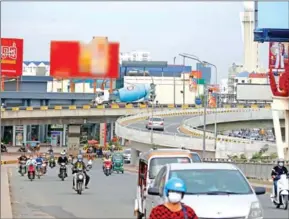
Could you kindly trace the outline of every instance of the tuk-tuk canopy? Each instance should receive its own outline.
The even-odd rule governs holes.
[[[123,160],[123,155],[119,153],[115,153],[117,154],[113,154],[112,157],[113,160]]]

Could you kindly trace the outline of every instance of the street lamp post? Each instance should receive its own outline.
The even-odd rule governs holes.
[[[215,122],[214,125],[214,146],[216,150],[217,147],[217,114],[218,116],[217,110],[219,103],[219,99],[217,95],[216,100],[216,109],[214,117]],[[211,63],[204,61],[203,62],[203,63],[214,67],[215,69],[215,82],[217,86],[218,84],[218,73],[217,66]]]
[[[151,93],[150,97],[152,106],[151,111],[151,116],[152,122],[153,124],[154,108],[155,92],[155,86],[153,77],[151,76],[152,83],[151,84],[151,92],[154,92],[152,93]],[[150,137],[152,148],[154,143],[153,140],[153,127],[152,125],[150,132]]]

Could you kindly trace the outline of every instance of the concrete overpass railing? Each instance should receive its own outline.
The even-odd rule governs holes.
[[[206,141],[206,149],[208,152],[215,151],[215,158],[226,158],[230,155],[234,154],[235,155],[244,154],[248,157],[250,157],[256,152],[257,152],[267,144],[269,147],[269,151],[275,152],[276,148],[275,144],[267,142],[258,142],[223,136],[218,136],[217,146],[215,149],[213,136],[209,135]],[[198,136],[187,136],[164,132],[165,133],[153,133],[153,143],[156,145],[160,145],[170,147],[179,147],[184,146],[190,149],[197,150],[202,150],[203,145],[202,134],[198,131]],[[121,137],[136,142],[140,142],[147,144],[147,148],[151,148],[151,136],[150,132],[145,132],[126,126],[127,124],[141,120],[143,120],[150,116],[149,112],[144,114],[119,119],[116,124],[116,134]],[[224,108],[222,109],[217,109],[218,113],[218,121],[222,122],[221,118],[231,118],[230,121],[241,119],[245,120],[245,118],[251,119],[253,117],[260,120],[264,116],[269,119],[270,109],[259,109],[255,108],[251,109],[241,108]],[[160,116],[170,116],[193,115],[191,120],[196,121],[197,127],[203,122],[199,117],[203,117],[203,111],[196,109],[189,109],[187,110],[175,110],[160,112],[156,112],[155,115]],[[214,118],[215,109],[207,109],[208,117]],[[209,124],[214,122],[208,120]],[[227,122],[228,120],[223,121]]]

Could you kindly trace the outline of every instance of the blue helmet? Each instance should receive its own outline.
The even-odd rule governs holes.
[[[168,192],[171,191],[183,193],[187,192],[186,191],[186,186],[183,180],[179,178],[175,177],[174,177],[170,179],[169,179],[165,185],[165,195],[168,196]]]

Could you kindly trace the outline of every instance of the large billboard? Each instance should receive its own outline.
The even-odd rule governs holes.
[[[289,29],[289,24],[288,20],[289,16],[289,2],[287,1],[270,1],[272,2],[266,1],[258,1],[258,6],[257,4],[258,10],[258,19],[257,17],[258,24],[258,28],[280,28]]]
[[[288,58],[289,50],[289,43],[282,43],[274,42],[270,42],[269,47],[269,69],[273,71],[273,73],[277,76],[281,73],[285,72],[285,69],[289,69],[289,56]]]
[[[272,101],[272,94],[271,89],[269,84],[237,84],[237,92],[236,90],[237,95],[236,99],[240,101]]]
[[[58,78],[119,78],[119,43],[112,42],[108,42],[107,38],[96,37],[88,44],[84,44],[78,41],[51,41],[50,58],[50,76]]]
[[[11,77],[11,78],[20,76],[22,75],[23,63],[23,39],[9,38],[1,38],[1,72],[2,76]]]

